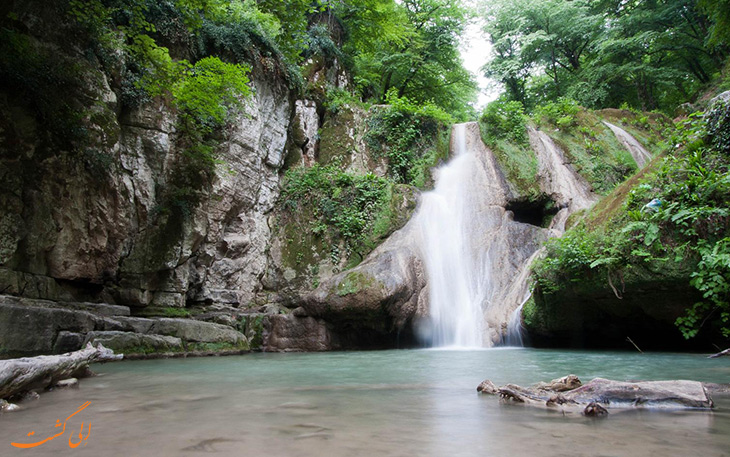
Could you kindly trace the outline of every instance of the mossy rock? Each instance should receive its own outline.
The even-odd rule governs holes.
[[[354,271],[347,274],[343,280],[339,282],[335,289],[336,294],[341,297],[357,293],[369,287],[373,286],[376,282],[375,278],[367,274],[360,272]]]

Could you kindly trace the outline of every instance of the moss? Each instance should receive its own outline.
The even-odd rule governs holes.
[[[514,193],[518,196],[535,196],[541,193],[538,182],[536,178],[538,171],[538,161],[536,155],[529,146],[516,144],[509,141],[500,139],[495,141],[494,145],[491,148],[506,177]]]
[[[275,229],[282,246],[283,266],[294,270],[306,288],[317,282],[319,265],[327,261],[337,269],[345,265],[350,268],[355,266],[388,236],[407,222],[416,206],[416,190],[411,186],[394,184],[390,181],[370,174],[362,176],[344,172],[334,165],[323,167],[318,164],[310,168],[300,168],[288,171],[276,217]]]
[[[255,316],[246,316],[242,317],[239,323],[239,330],[246,335],[249,341],[249,345],[252,350],[260,350],[263,344],[264,322],[266,318],[264,315],[257,315]]]
[[[629,193],[643,180],[648,176],[656,172],[663,162],[666,156],[663,152],[653,158],[644,168],[620,185],[615,188],[605,197],[598,202],[586,216],[585,221],[587,228],[591,230],[604,226],[612,219],[622,213],[623,206],[627,200]]]
[[[374,277],[360,272],[350,272],[345,277],[336,287],[335,293],[339,296],[345,296],[357,293],[364,289],[374,285],[376,281]]]
[[[450,141],[451,129],[444,126],[439,126],[437,133],[435,134],[431,144],[426,148],[422,156],[415,162],[412,172],[412,185],[421,190],[429,190],[433,188],[435,183],[433,177],[432,170],[440,164],[448,160],[450,153]]]
[[[241,343],[237,344],[227,342],[213,343],[191,342],[184,342],[184,346],[188,352],[215,352],[238,351],[250,350],[249,344],[243,341]]]
[[[539,322],[539,318],[540,316],[533,295],[528,300],[523,306],[522,311],[522,316],[523,324],[526,328],[530,329],[534,329],[541,326]]]
[[[201,311],[187,308],[163,307],[151,305],[147,307],[138,309],[134,309],[134,317],[158,317],[181,318],[189,318],[193,317]]]
[[[186,318],[191,316],[191,312],[188,310],[183,308],[167,307],[162,309],[162,316],[166,317],[177,318]]]
[[[356,142],[350,130],[355,128],[355,115],[353,110],[349,108],[341,108],[335,115],[328,115],[319,132],[320,137],[318,163],[323,165],[336,164],[342,168],[347,168],[351,162],[352,152],[356,150]]]
[[[127,348],[120,352],[126,355],[136,354],[145,355],[156,354],[161,352],[158,349],[151,346],[143,345],[135,346]],[[164,352],[169,352],[173,353],[182,351],[182,349],[176,348],[170,348]]]
[[[308,221],[299,219],[290,221],[282,226],[282,251],[284,266],[291,268],[297,272],[298,276],[304,274],[313,265],[327,258],[328,254],[321,237],[311,231]]]

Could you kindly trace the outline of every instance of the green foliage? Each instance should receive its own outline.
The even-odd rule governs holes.
[[[251,68],[236,64],[225,63],[216,57],[206,57],[188,69],[183,77],[173,86],[171,91],[176,105],[183,116],[191,118],[197,127],[208,130],[222,125],[226,120],[231,118],[241,106],[241,99],[247,97],[251,92],[247,75]]]
[[[730,225],[730,156],[719,148],[724,143],[716,138],[726,131],[717,128],[727,117],[728,105],[718,104],[713,115],[692,115],[671,138],[677,149],[628,193],[624,205],[606,222],[590,231],[583,225],[568,232],[565,237],[548,243],[546,256],[532,265],[537,282],[548,293],[564,288],[567,283],[631,271],[635,269],[660,272],[668,268],[695,271],[687,278],[689,285],[701,292],[704,300],[691,306],[685,315],[677,320],[677,325],[686,338],[694,337],[707,322],[719,326],[726,337],[730,335]],[[662,203],[658,209],[650,209],[645,205],[655,198]]]
[[[405,97],[399,97],[394,89],[389,92],[387,99],[390,106],[376,112],[368,121],[368,130],[365,139],[372,152],[377,155],[384,155],[388,161],[388,175],[397,182],[410,184],[423,185],[423,168],[435,165],[434,145],[441,129],[454,120],[447,113],[431,103],[418,104]]]
[[[74,149],[81,146],[87,135],[83,120],[86,115],[86,109],[75,97],[84,90],[82,81],[83,69],[78,63],[55,51],[52,47],[44,46],[29,36],[18,31],[2,28],[0,32],[0,83],[5,90],[27,102],[41,125],[45,126],[50,134],[49,141],[56,147]]]
[[[280,199],[280,204],[284,211],[284,223],[298,223],[300,229],[326,239],[335,244],[340,240],[344,240],[347,255],[361,252],[364,248],[378,213],[385,208],[388,185],[387,181],[372,174],[361,176],[351,175],[342,171],[334,165],[324,167],[316,164],[310,168],[299,167],[287,171]]]
[[[346,6],[334,8],[335,12],[340,12],[345,27],[353,39],[345,44],[345,48],[352,57],[355,83],[362,97],[377,103],[385,101],[392,88],[399,97],[407,97],[420,105],[429,102],[462,120],[475,116],[468,104],[475,98],[477,87],[473,77],[463,66],[459,49],[459,41],[467,20],[466,10],[459,1],[445,0],[406,0],[399,2],[384,0],[367,0],[362,2],[348,1]]]
[[[578,100],[582,105],[594,108],[615,107],[624,102],[644,110],[661,109],[669,113],[710,82],[725,63],[729,34],[727,1],[674,0],[633,2],[542,0],[495,0],[485,7],[485,29],[493,46],[494,58],[484,69],[487,75],[503,82],[509,99],[523,102],[528,108],[565,96]]]
[[[678,318],[676,323],[684,335],[688,339],[696,336],[705,321],[715,313],[723,325],[722,332],[725,337],[730,337],[730,236],[719,241],[712,246],[703,243],[698,247],[701,258],[696,271],[692,275],[691,285],[698,289],[702,294],[705,300],[697,303],[687,310],[687,314],[683,317]]]
[[[578,282],[583,280],[583,275],[602,264],[596,263],[599,250],[596,237],[590,234],[581,226],[566,233],[563,237],[552,239],[546,244],[545,254],[533,263],[532,269],[537,282],[545,293],[551,293],[563,287],[566,282]]]
[[[315,56],[320,56],[324,58],[326,63],[331,63],[336,59],[342,59],[344,54],[331,38],[329,29],[324,24],[318,24],[308,28],[304,43],[304,50],[303,54],[304,58],[309,58]]]
[[[297,61],[300,59],[301,53],[305,48],[305,39],[307,31],[308,22],[308,18],[312,15],[325,9],[324,1],[318,0],[257,0],[257,5],[260,10],[277,18],[281,28],[281,32],[276,38],[277,43],[288,60]]]
[[[353,107],[357,106],[365,109],[367,105],[363,103],[354,95],[350,91],[341,88],[329,87],[325,93],[324,107],[330,114],[335,115],[340,112],[341,109],[348,107]]]
[[[702,11],[710,18],[712,23],[708,40],[708,44],[717,48],[726,47],[730,45],[730,0],[699,0],[698,4]]]
[[[580,112],[580,107],[576,101],[566,97],[560,97],[557,101],[544,104],[537,107],[535,116],[540,123],[544,123],[551,124],[560,128],[569,128],[577,125],[577,119],[576,115]]]
[[[480,119],[485,133],[484,136],[487,144],[492,145],[499,139],[504,139],[524,145],[527,141],[526,126],[527,118],[522,103],[518,101],[512,101],[498,100],[487,105]]]

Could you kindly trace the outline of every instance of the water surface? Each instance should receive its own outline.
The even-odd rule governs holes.
[[[577,415],[501,403],[496,397],[478,395],[474,388],[486,377],[501,385],[510,382],[525,385],[574,373],[585,381],[598,376],[624,380],[692,379],[709,382],[730,382],[730,358],[710,360],[698,355],[614,353],[520,349],[497,349],[476,351],[427,350],[306,354],[254,354],[234,357],[123,362],[94,367],[101,377],[83,380],[80,389],[48,393],[21,412],[0,415],[0,455],[155,456],[440,456],[551,456],[555,455],[634,456],[730,455],[730,400],[715,398],[718,408],[715,412],[637,410],[614,412],[605,419],[591,419]],[[34,442],[54,434],[54,424],[77,410],[87,400],[91,405],[68,421],[66,434],[33,449],[15,449],[10,442]],[[76,443],[82,421],[92,429],[86,444],[70,450],[69,439]]]

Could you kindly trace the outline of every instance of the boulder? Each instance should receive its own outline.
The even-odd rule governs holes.
[[[488,394],[493,395],[498,393],[499,392],[497,387],[496,386],[493,382],[489,380],[485,380],[477,387],[477,391],[484,394]]]
[[[412,323],[425,311],[425,304],[419,302],[420,293],[426,282],[423,263],[417,249],[409,240],[410,225],[389,238],[384,245],[375,251],[360,265],[351,270],[339,274],[326,281],[316,290],[305,297],[302,307],[308,316],[323,319],[332,324],[332,329],[336,332],[351,335],[356,332],[369,335],[371,341],[376,347],[378,338],[388,339],[400,333],[403,340],[413,339]],[[361,347],[361,342],[355,345]]]
[[[341,344],[337,335],[324,320],[311,317],[299,317],[291,315],[266,315],[263,321],[264,329],[264,350],[268,351],[295,352],[315,352],[335,350],[341,348]]]

